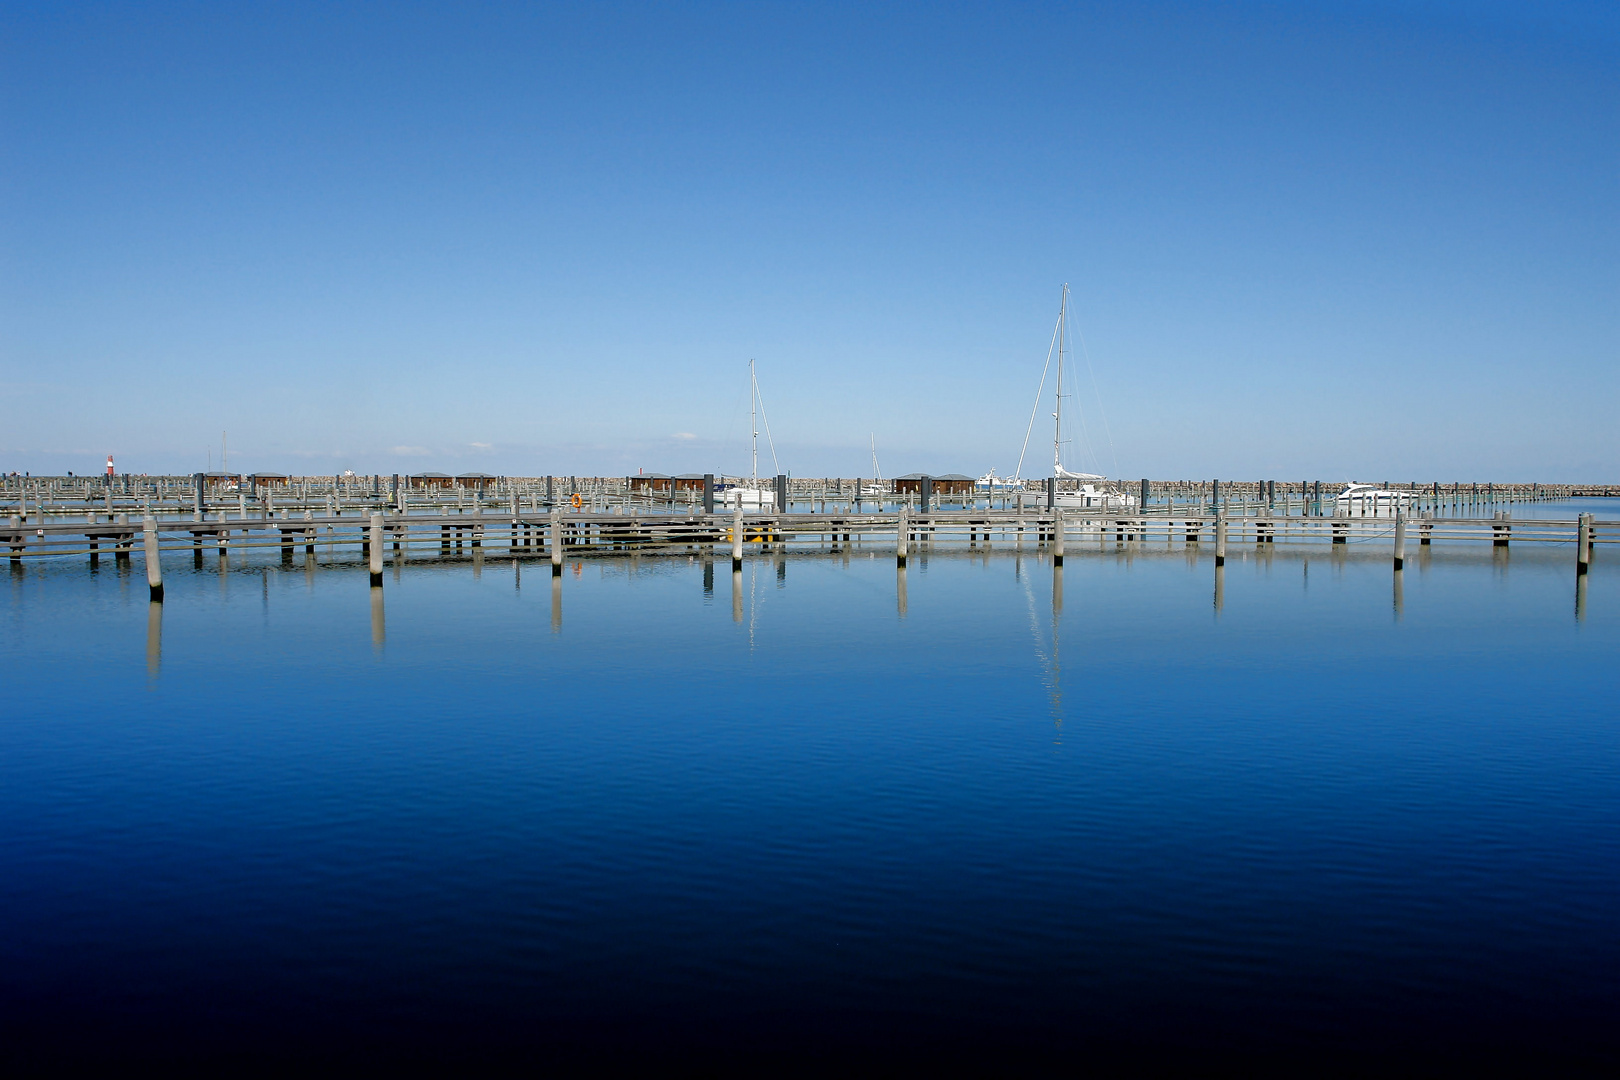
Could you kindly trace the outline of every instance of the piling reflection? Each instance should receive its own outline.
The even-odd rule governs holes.
[[[551,630],[553,634],[560,634],[562,626],[562,578],[554,574],[551,579]]]
[[[384,646],[386,633],[383,590],[381,586],[370,587],[371,640],[374,650],[380,652]]]
[[[734,569],[731,576],[732,580],[732,615],[734,623],[740,624],[743,620],[743,575],[741,569]]]
[[[1214,585],[1213,608],[1218,615],[1224,607],[1224,585],[1225,569],[1224,565],[1216,565],[1214,572],[1215,577]]]
[[[902,618],[907,615],[908,608],[907,585],[907,571],[905,566],[896,566],[896,591],[897,613]]]
[[[1052,590],[1052,611],[1055,620],[1061,616],[1063,601],[1063,578],[1064,570],[1062,565],[1055,565],[1053,569]]]
[[[1404,570],[1394,570],[1393,575],[1393,590],[1392,603],[1394,620],[1400,623],[1404,614]]]
[[[1584,622],[1586,617],[1588,575],[1583,574],[1577,576],[1575,594],[1575,618],[1578,623]]]
[[[146,665],[149,676],[156,677],[159,673],[161,661],[162,618],[163,602],[154,601],[149,603],[146,642]]]
[[[712,597],[714,592],[714,564],[712,558],[705,557],[703,561],[703,595],[707,598]]]

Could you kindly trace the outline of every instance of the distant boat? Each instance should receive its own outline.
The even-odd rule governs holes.
[[[1349,516],[1393,516],[1399,511],[1405,511],[1414,503],[1416,496],[1414,492],[1382,488],[1372,484],[1351,483],[1336,498],[1336,509]]]
[[[775,494],[773,490],[744,486],[727,486],[717,489],[715,493],[717,504],[730,508],[758,509],[775,506]]]
[[[1064,393],[1068,327],[1067,318],[1068,285],[1065,283],[1054,338],[1058,363],[1055,387],[1054,432],[1054,476],[1058,481],[1069,480],[1078,482],[1075,491],[1057,491],[1053,497],[1054,506],[1063,508],[1129,511],[1137,507],[1137,496],[1108,485],[1107,477],[1099,474],[1076,472],[1066,469],[1063,464],[1063,399],[1068,396]],[[1021,471],[1023,456],[1021,452],[1019,466]],[[1044,388],[1045,372],[1043,368],[1042,383]],[[1026,451],[1029,436],[1026,431]],[[1035,419],[1032,411],[1031,428]],[[1037,395],[1036,410],[1040,407]]]
[[[880,466],[875,448],[875,433],[869,433],[869,438],[874,477],[872,482],[862,487],[861,494],[865,496],[882,496],[890,493],[888,488],[884,485]]]
[[[982,491],[993,491],[1017,489],[1024,487],[1022,479],[997,477],[995,469],[991,469],[975,482],[975,489]]]

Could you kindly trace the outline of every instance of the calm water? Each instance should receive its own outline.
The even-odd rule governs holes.
[[[0,1054],[187,1057],[668,1055],[686,1061],[976,1055],[1072,1065],[1104,1052],[1568,1057],[1613,1065],[1620,986],[1620,560],[1601,551],[1578,613],[1572,547],[1438,546],[1411,558],[1397,594],[1385,546],[1238,548],[1216,595],[1211,557],[1158,543],[1115,555],[1113,542],[1054,569],[1033,553],[915,557],[901,589],[890,552],[751,557],[741,578],[686,556],[585,560],[554,585],[542,564],[498,558],[389,568],[380,610],[353,561],[172,560],[160,623],[149,612],[142,575],[72,561],[32,566],[0,583]]]

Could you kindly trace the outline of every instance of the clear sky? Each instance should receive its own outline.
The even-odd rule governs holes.
[[[1079,367],[1094,461],[1077,446],[1067,463],[1126,477],[1620,480],[1620,18],[1615,5],[1434,3],[804,4],[0,4],[0,469],[98,472],[108,452],[129,472],[186,472],[217,464],[224,429],[233,468],[292,472],[470,470],[510,474],[747,471],[747,359],[756,358],[780,465],[798,475],[870,475],[874,436],[885,473],[1012,470],[1029,420],[1064,281],[1092,368]],[[1050,399],[1042,403],[1025,475],[1050,473]]]

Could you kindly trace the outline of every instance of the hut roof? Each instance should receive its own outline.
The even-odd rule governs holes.
[[[496,479],[496,475],[480,472],[468,472],[457,474],[456,479]]]
[[[452,478],[448,473],[429,471],[409,475],[419,478],[437,478],[448,479]]]
[[[255,472],[249,475],[256,479],[272,479],[281,480],[288,479],[288,474],[273,472]]]
[[[950,473],[948,474],[936,475],[932,478],[936,480],[957,481],[965,481],[976,482],[975,478],[959,473]]]

